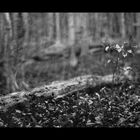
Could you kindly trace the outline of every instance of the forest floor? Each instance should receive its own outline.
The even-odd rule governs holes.
[[[31,87],[35,87],[39,85],[46,84],[47,84],[53,81],[62,80],[66,80],[79,76],[91,74],[95,75],[99,75],[103,76],[111,73],[112,72],[112,68],[111,66],[107,66],[106,63],[108,58],[107,57],[104,53],[105,52],[96,52],[98,53],[90,54],[89,54],[85,56],[81,56],[79,59],[79,63],[76,68],[71,67],[69,64],[68,59],[64,59],[63,57],[59,58],[50,59],[49,61],[39,62],[34,63],[28,67],[27,66],[26,73],[26,78]]]
[[[63,127],[140,127],[140,85],[138,81],[135,83],[131,81],[125,81],[124,83],[116,84],[110,84],[100,85],[94,88],[88,87],[85,89],[76,93],[73,93],[62,98],[55,99],[52,97],[35,97],[33,94],[30,99],[30,105],[22,104],[18,104],[10,108],[5,112],[0,111],[0,126],[3,127],[54,127],[58,128]],[[90,74],[103,76],[112,73],[112,66],[106,66],[107,58],[102,51],[94,54],[82,57],[79,59],[79,63],[77,68],[72,68],[68,65],[66,60],[60,60],[56,59],[45,62],[38,62],[33,64],[27,68],[26,74],[26,78],[31,87],[35,87],[40,85],[47,84],[53,81],[60,80],[64,80],[72,78],[77,76]],[[136,56],[133,62],[139,64],[140,56]]]

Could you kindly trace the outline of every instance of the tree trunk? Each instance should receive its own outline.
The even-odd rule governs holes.
[[[5,50],[4,48],[4,55],[5,65],[5,69],[7,77],[6,76],[7,81],[6,86],[7,84],[7,90],[11,92],[11,91],[15,91],[18,86],[17,85],[16,81],[15,74],[13,73],[11,55],[10,57],[12,50],[12,49],[10,45],[11,45],[11,41],[12,37],[11,39],[12,35],[11,37],[12,33],[11,35],[12,31],[12,27],[11,23],[12,23],[10,18],[10,14],[8,13],[4,13],[5,15],[5,21],[6,19],[4,38],[4,44],[5,42],[4,46]]]
[[[75,53],[75,13],[69,13],[69,22],[68,20],[69,26],[69,46],[71,46],[71,51],[70,62],[69,60],[70,63],[71,68],[72,67],[76,67],[78,63],[78,60]]]
[[[1,44],[0,49],[0,62],[4,61],[2,60],[4,56],[4,23],[3,16],[4,16],[1,12],[0,17],[0,46]]]
[[[53,39],[53,34],[54,32],[53,33],[54,29],[54,22],[53,24],[54,20],[53,19],[54,13],[48,13],[48,37],[51,42]]]
[[[48,96],[52,96],[55,98],[63,98],[63,97],[73,93],[78,93],[78,91],[82,91],[90,87],[93,88],[94,88],[97,86],[104,84],[112,83],[112,81],[113,75],[102,76],[90,75],[87,75],[78,77],[65,81],[57,81],[53,82],[49,85],[45,85],[37,88],[35,88],[30,91],[23,91],[11,93],[5,96],[0,97],[0,110],[6,111],[8,108],[18,103],[22,103],[29,100],[29,95],[33,95],[37,97],[43,96],[48,97]],[[123,76],[122,79],[124,78]]]
[[[88,23],[88,13],[82,13],[82,18],[81,22],[83,22],[83,32],[81,42],[80,44],[81,48],[81,54],[82,56],[87,55],[89,48],[90,41],[89,38],[88,25],[87,27]]]
[[[23,14],[22,12],[22,14],[24,25],[25,32],[24,37],[24,41],[27,45],[27,47],[30,39],[29,38],[30,27],[29,29],[29,14],[24,12]]]
[[[108,13],[108,18],[109,30],[109,35],[111,38],[114,33],[113,32],[113,21],[114,13]]]
[[[138,23],[137,30],[137,39],[138,43],[140,43],[139,39],[140,41],[140,13],[137,13],[137,25]]]
[[[70,13],[67,15],[69,15],[68,19],[69,29],[69,45],[74,45],[75,41],[75,26],[74,19],[75,15],[74,17],[75,13]]]
[[[55,16],[56,14],[56,42],[60,42],[58,43],[61,44],[61,36],[60,23],[60,13],[56,13]]]
[[[28,20],[28,14],[26,13],[11,13],[12,32],[12,45],[9,41],[9,50],[11,46],[13,46],[12,47],[9,53],[10,65],[11,74],[10,75],[13,82],[12,86],[16,88],[13,88],[13,92],[14,91],[18,89],[23,87],[21,86],[25,83],[24,80],[24,70],[22,66],[24,60],[25,52],[25,47],[23,43],[28,40],[29,33]],[[20,76],[21,78],[22,79],[18,79],[17,76]]]
[[[95,18],[95,26],[96,32],[95,30],[96,33],[95,38],[98,39],[100,38],[101,29],[101,25],[100,16],[101,13],[95,13],[94,17],[95,16],[94,20]]]
[[[124,13],[121,13],[121,35],[124,40],[126,36],[125,31],[125,18]]]

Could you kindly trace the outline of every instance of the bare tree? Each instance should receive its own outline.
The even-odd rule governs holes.
[[[7,83],[7,90],[10,91],[16,91],[16,90],[18,87],[16,80],[15,73],[13,72],[13,68],[12,64],[11,55],[12,50],[10,49],[12,49],[10,45],[11,45],[11,36],[12,26],[11,22],[12,24],[10,17],[10,13],[4,13],[5,21],[6,21],[5,24],[4,40],[4,49],[5,47],[4,52],[5,68],[5,70],[7,75],[6,77],[7,81],[6,85]]]
[[[27,32],[25,31],[30,29],[28,28],[27,24],[27,21],[24,20],[28,20],[27,17],[27,13],[21,14],[23,13],[5,13],[6,24],[5,25],[5,62],[5,67],[7,75],[7,89],[14,91],[18,90],[19,89],[24,85],[25,88],[24,75],[23,62],[22,63],[25,53],[24,47],[23,43],[28,40],[28,35],[29,37],[28,31]],[[21,75],[21,79],[18,79],[17,76],[18,76]],[[26,26],[25,24],[26,22]]]
[[[140,42],[139,39],[140,41],[140,13],[137,13],[137,41]]]
[[[56,14],[56,42],[59,44],[61,44],[61,36],[60,23],[60,13],[56,13],[55,16]]]
[[[101,28],[100,23],[101,25],[100,20],[100,13],[96,13],[94,14],[95,18],[94,17],[95,21],[95,26],[96,32],[95,30],[96,34],[95,37],[97,40],[100,36],[100,32]]]
[[[70,45],[74,45],[75,41],[75,22],[74,24],[75,13],[69,13],[68,16],[69,14],[68,18],[69,28],[69,43]]]
[[[69,13],[69,18],[68,16],[69,20],[68,18],[69,28],[69,44],[71,47],[71,51],[70,62],[70,66],[75,67],[77,66],[78,62],[78,60],[75,54],[75,45],[74,47],[75,41],[75,13]]]
[[[53,34],[54,32],[53,33],[54,27],[54,23],[53,25],[54,20],[53,19],[54,13],[48,13],[48,35],[50,42],[53,38]]]
[[[126,36],[125,31],[125,18],[124,13],[121,13],[121,19],[120,17],[121,21],[121,35],[124,40]]]
[[[89,39],[88,25],[88,19],[89,21],[88,17],[88,13],[82,13],[82,21],[81,22],[83,23],[82,28],[83,26],[83,31],[80,45],[82,49],[81,55],[83,55],[83,56],[87,54],[88,53],[90,38]]]
[[[23,22],[25,24],[23,24],[25,31],[24,38],[24,42],[27,43],[28,46],[29,40],[29,30],[30,32],[29,23],[29,13],[24,12],[23,14],[22,12]]]

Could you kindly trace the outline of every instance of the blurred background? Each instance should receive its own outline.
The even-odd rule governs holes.
[[[90,74],[106,75],[112,72],[112,68],[106,66],[107,57],[103,49],[103,42],[107,41],[111,43],[121,43],[125,41],[129,42],[133,37],[133,41],[139,45],[140,41],[140,13],[0,13],[0,96],[11,92],[22,90],[28,90],[32,88],[58,80],[66,80],[74,77],[83,75]],[[139,63],[139,52],[135,58],[135,62]]]

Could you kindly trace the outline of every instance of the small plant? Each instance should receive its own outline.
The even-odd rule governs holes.
[[[106,43],[105,47],[105,51],[108,55],[108,57],[107,64],[108,64],[112,63],[114,67],[113,68],[113,81],[111,82],[116,83],[119,81],[120,81],[122,76],[125,77],[126,77],[131,80],[132,80],[133,76],[132,78],[132,73],[135,74],[135,72],[132,66],[131,67],[130,59],[129,61],[130,57],[132,59],[135,54],[137,46],[135,44],[135,46],[127,42],[125,42],[121,45],[117,44],[112,44]]]

